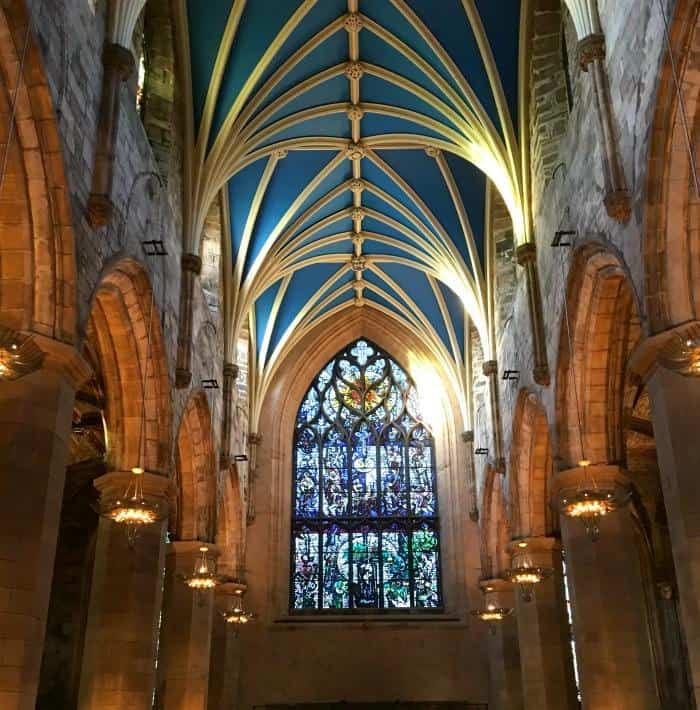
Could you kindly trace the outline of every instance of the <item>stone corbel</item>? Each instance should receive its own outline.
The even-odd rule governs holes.
[[[613,219],[620,222],[627,222],[631,215],[631,204],[620,153],[605,61],[606,53],[605,38],[602,32],[596,0],[585,2],[581,0],[566,0],[574,18],[578,19],[576,26],[578,38],[578,60],[582,70],[592,75],[596,110],[600,127],[602,148],[604,158],[605,194],[604,202],[608,215]]]
[[[464,431],[461,436],[462,440],[465,445],[465,450],[466,468],[470,510],[469,513],[470,520],[477,523],[479,519],[478,501],[477,496],[476,475],[474,457],[474,431]]]
[[[220,469],[226,469],[231,463],[231,434],[233,414],[233,395],[236,381],[239,373],[239,369],[237,365],[232,363],[224,363],[223,370],[223,398],[222,431],[220,463]]]
[[[500,398],[498,382],[498,369],[496,360],[492,360],[483,362],[483,373],[489,380],[490,407],[491,411],[494,450],[492,463],[495,469],[500,473],[505,473],[506,468],[503,450],[502,422],[500,408]]]
[[[255,433],[249,433],[247,438],[249,449],[248,488],[247,511],[247,524],[250,525],[255,520],[256,514],[256,507],[255,503],[257,472],[257,450],[262,441],[262,435]]]
[[[193,329],[193,299],[195,279],[200,275],[202,263],[199,256],[192,254],[184,254],[181,262],[182,272],[180,302],[178,342],[176,376],[176,388],[183,389],[190,386],[192,375],[191,368]]]
[[[535,382],[543,386],[549,386],[550,380],[546,344],[546,340],[539,275],[537,265],[537,257],[536,246],[532,241],[519,246],[516,251],[516,258],[519,265],[525,270],[528,299],[528,307],[530,318],[532,336],[534,365],[533,376]]]

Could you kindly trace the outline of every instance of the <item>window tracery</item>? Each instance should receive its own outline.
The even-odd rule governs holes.
[[[294,448],[291,597],[290,606],[293,611],[328,610],[339,611],[437,609],[442,606],[439,567],[439,527],[433,437],[422,420],[416,388],[402,368],[384,352],[364,339],[347,347],[321,370],[305,397],[297,415]]]

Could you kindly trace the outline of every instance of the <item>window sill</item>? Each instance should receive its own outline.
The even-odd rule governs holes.
[[[463,623],[463,618],[440,610],[433,613],[412,613],[348,614],[319,613],[313,614],[290,614],[278,617],[273,622],[273,626],[284,627],[284,626],[318,624],[337,624],[376,626],[395,625],[399,626],[444,623],[451,625]]]

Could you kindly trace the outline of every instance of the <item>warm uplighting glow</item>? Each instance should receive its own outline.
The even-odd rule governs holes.
[[[119,524],[123,524],[139,526],[150,525],[158,521],[157,511],[152,508],[144,501],[130,501],[126,504],[122,504],[121,501],[116,501],[114,506],[107,513],[107,517]]]
[[[208,547],[200,547],[199,551],[201,554],[195,564],[194,571],[191,575],[185,577],[184,582],[190,588],[197,591],[204,591],[212,589],[219,585],[221,581],[220,577],[216,573],[215,566],[208,556]]]
[[[694,325],[689,327],[685,335],[672,338],[663,348],[659,357],[661,363],[666,367],[685,376],[700,377],[700,326]]]
[[[32,337],[0,325],[0,379],[9,380],[15,380],[40,368],[44,359],[44,354],[37,346]]]
[[[529,544],[525,541],[519,541],[516,545],[520,548],[526,548],[528,545]]]
[[[621,503],[617,500],[613,489],[600,489],[592,486],[588,488],[582,488],[568,495],[563,493],[560,498],[559,510],[562,516],[580,520],[584,523],[586,532],[593,541],[597,540],[600,535],[599,523],[601,518],[615,511]]]

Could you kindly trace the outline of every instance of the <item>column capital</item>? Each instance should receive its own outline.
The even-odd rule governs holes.
[[[484,361],[482,365],[482,370],[484,375],[488,377],[497,374],[497,360],[490,360],[488,361]]]
[[[249,433],[247,436],[247,441],[249,446],[259,446],[262,442],[262,434],[254,433]]]
[[[462,432],[461,437],[462,440],[464,444],[473,443],[474,439],[474,432],[473,430],[470,430]]]
[[[201,272],[202,263],[201,259],[198,255],[187,253],[182,255],[181,261],[182,271],[192,273],[198,276]]]
[[[608,192],[604,199],[604,204],[609,217],[619,222],[625,223],[631,218],[631,205],[629,193],[626,188]]]
[[[500,578],[480,580],[479,585],[487,604],[492,604],[497,607],[502,608],[513,608],[515,605],[515,589],[513,584]]]
[[[515,253],[517,263],[522,266],[536,262],[537,252],[537,248],[535,242],[527,242],[518,246]]]
[[[508,551],[511,556],[513,566],[518,566],[522,564],[545,567],[551,566],[554,555],[560,552],[562,548],[561,542],[558,538],[543,536],[524,538],[511,541],[508,546]]]
[[[100,494],[100,496],[121,495],[133,479],[134,475],[131,471],[117,471],[105,474],[94,480],[93,484]],[[172,482],[168,477],[149,473],[141,473],[141,481],[144,495],[146,495],[168,500],[173,488]]]
[[[605,46],[605,36],[601,33],[593,33],[581,39],[578,43],[577,50],[579,63],[583,71],[587,73],[589,65],[594,61],[599,60],[604,60],[606,51]]]
[[[224,377],[230,377],[234,379],[237,379],[239,372],[239,366],[234,363],[224,363],[223,368],[223,373]]]
[[[92,374],[92,369],[75,347],[57,340],[36,334],[32,334],[35,343],[45,354],[43,369],[51,371],[61,376],[75,389],[79,388]]]
[[[587,483],[593,482],[602,488],[629,487],[630,480],[625,471],[618,465],[597,464],[585,467],[575,467],[558,472],[553,478],[551,484],[551,499],[555,501],[561,491],[575,489]]]
[[[127,81],[131,76],[135,68],[135,61],[134,56],[131,50],[116,43],[106,43],[103,50],[103,54],[102,58],[105,69],[115,71],[118,73],[122,81]]]
[[[200,556],[202,552],[202,548],[207,547],[207,557],[214,559],[218,559],[221,554],[221,549],[212,543],[195,540],[189,540],[187,541],[174,541],[166,546],[166,554],[186,558],[196,558]]]

